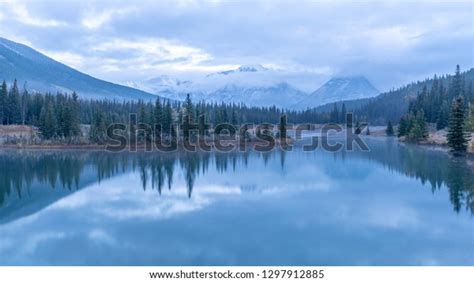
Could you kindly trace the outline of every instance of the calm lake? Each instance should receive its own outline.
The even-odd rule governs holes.
[[[290,152],[275,151],[268,153],[118,153],[75,151],[28,151],[0,150],[0,265],[474,265],[474,160],[463,158],[453,158],[443,151],[400,144],[395,139],[371,138],[369,142],[370,152],[327,152],[320,150],[305,153],[298,145]]]

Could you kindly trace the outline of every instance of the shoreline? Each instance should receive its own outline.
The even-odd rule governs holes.
[[[42,150],[59,151],[104,151],[112,153],[116,153],[113,151],[107,149],[107,144],[102,145],[96,144],[83,144],[79,145],[65,144],[20,145],[16,144],[0,144],[0,150],[25,150],[38,151]],[[416,146],[422,148],[450,153],[449,148],[446,144],[441,144],[429,141],[416,143],[404,141],[395,136],[391,137],[382,135],[369,135],[362,138],[385,139],[392,138],[400,144],[410,146]],[[178,150],[184,149],[184,144],[179,143],[176,150],[171,151],[159,150],[153,144],[151,150],[147,151],[151,152],[168,153]],[[268,145],[268,143],[264,141],[262,142],[250,141],[246,143],[247,149],[254,149],[253,147],[257,145]],[[226,141],[221,144],[227,146],[231,145],[236,146],[231,151],[237,150],[241,143],[236,142]],[[138,152],[147,150],[148,146],[144,144],[137,144],[135,148]],[[131,146],[126,146],[121,150],[116,152],[136,152],[129,147]],[[273,143],[274,148],[271,149],[280,148],[280,141]],[[215,145],[208,142],[207,145],[212,147],[212,151],[216,149]],[[469,151],[465,154],[469,156],[474,156],[474,151]],[[196,152],[202,151],[201,148],[197,148]],[[191,144],[197,146],[195,142]],[[290,145],[294,145],[292,141]]]
[[[45,144],[28,144],[28,140],[32,133],[32,128],[29,126],[15,126],[10,128],[3,126],[3,130],[10,129],[11,131],[1,137],[6,138],[13,136],[22,138],[26,142],[12,143],[0,142],[0,150],[82,150],[98,151],[100,150],[114,152],[114,150],[110,148],[117,144],[97,144],[89,143],[84,139],[75,144],[45,141]],[[427,139],[419,142],[410,142],[396,136],[387,136],[385,131],[386,127],[382,126],[372,126],[370,135],[367,135],[365,130],[360,133],[361,138],[393,138],[401,144],[414,145],[426,148],[431,148],[449,153],[449,148],[447,145],[447,134],[446,130],[430,130],[429,135]],[[197,151],[201,151],[206,146],[211,146],[213,151],[218,146],[224,147],[231,145],[235,147],[230,151],[237,149],[244,143],[249,149],[253,149],[258,145],[262,146],[272,144],[267,141],[253,138],[243,143],[238,140],[224,138],[219,139],[219,145],[212,138],[199,141],[192,141],[190,144],[198,147]],[[152,152],[169,152],[169,151],[158,149],[154,143],[141,143],[133,146],[127,145],[117,152],[125,151],[144,150]],[[467,155],[474,155],[474,133],[472,133],[470,141],[468,145]],[[310,138],[320,133],[318,125],[315,125],[316,130],[306,131],[303,138]],[[177,148],[170,151],[183,149],[185,145],[181,139],[177,144]],[[279,138],[274,138],[275,142],[270,146],[276,147],[280,147],[281,142]],[[290,145],[300,140],[289,137],[286,143]],[[163,146],[168,148],[168,145]]]
[[[113,150],[108,150],[107,147],[113,144],[36,144],[0,144],[0,150],[41,150],[85,150],[96,151],[101,150],[113,153]],[[253,147],[259,145],[270,145],[275,148],[281,146],[281,141],[275,137],[275,142],[259,141],[254,140],[243,143],[231,140],[220,140],[220,146],[230,146],[228,145],[236,146],[230,151],[234,151],[244,144],[249,149],[255,149]],[[181,140],[176,146],[176,150],[169,151],[157,149],[155,143],[143,144],[138,144],[132,148],[142,151],[150,147],[152,148],[150,152],[156,152],[167,153],[186,148]],[[214,151],[216,148],[215,142],[211,140],[206,140],[205,144],[201,143],[201,146],[196,142],[191,142],[190,144],[197,147],[197,152],[202,150],[203,146],[211,146]],[[131,146],[125,146],[120,152],[126,151],[133,152]],[[292,145],[294,140],[289,139],[287,144]]]

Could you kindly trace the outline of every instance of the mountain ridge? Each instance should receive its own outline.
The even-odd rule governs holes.
[[[312,108],[333,102],[372,97],[379,93],[364,76],[355,76],[333,77],[316,90],[311,93],[301,90],[288,81],[291,77],[281,71],[265,67],[259,64],[243,65],[235,69],[208,74],[200,80],[195,81],[178,79],[165,75],[149,79],[142,82],[127,82],[125,86],[98,79],[74,69],[47,56],[23,44],[17,43],[0,37],[0,78],[9,81],[16,79],[21,83],[27,82],[29,90],[40,92],[76,92],[82,99],[116,99],[123,100],[132,99],[153,100],[160,96],[167,99],[178,100],[184,100],[187,94],[191,95],[193,100],[221,103],[241,103],[251,106],[273,106],[295,110],[300,110]],[[303,81],[310,81],[307,77],[303,77]]]
[[[165,75],[150,79],[142,83],[133,83],[129,85],[166,97],[183,101],[189,93],[193,100],[203,100],[211,102],[240,103],[252,106],[275,106],[295,110],[303,110],[309,107],[316,107],[336,101],[349,100],[373,97],[381,93],[363,76],[359,75],[333,77],[316,90],[309,93],[299,89],[287,81],[280,79],[266,79],[271,70],[259,65],[243,66],[236,69],[209,74],[200,80],[194,81],[174,79]],[[335,83],[336,87],[328,87]],[[262,79],[257,79],[260,73]]]
[[[155,99],[156,95],[151,94],[144,91],[102,80],[76,70],[41,53],[23,44],[17,43],[0,37],[0,79],[8,81],[12,81],[15,79],[22,83],[27,83],[29,90],[41,92],[75,92],[82,98],[107,99],[141,99],[148,100]]]
[[[350,76],[337,76],[332,78],[312,93],[305,99],[298,103],[298,107],[303,108],[313,108],[327,104],[348,100],[354,100],[371,98],[380,94],[380,91],[375,88],[364,76],[358,75],[354,75]]]

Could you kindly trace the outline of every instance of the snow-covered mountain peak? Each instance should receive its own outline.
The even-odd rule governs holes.
[[[374,97],[380,93],[364,76],[357,75],[353,76],[345,76],[335,77],[331,79],[299,103],[300,108],[310,107],[314,107],[325,104],[346,100],[350,100]]]
[[[254,64],[250,65],[242,65],[238,68],[236,69],[223,71],[215,73],[212,73],[206,76],[209,77],[224,75],[227,76],[227,75],[243,73],[250,73],[263,72],[268,70],[270,70],[266,68],[259,64]]]
[[[243,65],[238,68],[238,71],[241,72],[255,72],[264,71],[268,70],[268,69],[259,64],[255,64],[257,65]]]

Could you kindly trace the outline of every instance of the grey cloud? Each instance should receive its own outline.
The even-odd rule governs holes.
[[[330,2],[297,1],[253,2],[152,1],[85,1],[77,2],[41,1],[22,4],[37,21],[55,21],[67,24],[54,26],[35,26],[9,16],[17,3],[6,3],[0,18],[0,35],[14,40],[18,38],[29,42],[36,48],[53,53],[69,52],[87,58],[92,57],[95,61],[82,64],[81,70],[103,78],[119,81],[125,79],[126,75],[109,72],[101,65],[113,59],[139,64],[148,58],[149,64],[155,66],[156,75],[167,71],[159,65],[182,64],[189,61],[200,68],[189,68],[189,72],[211,70],[202,66],[221,66],[259,63],[286,66],[303,66],[308,69],[329,68],[331,74],[349,73],[366,75],[380,89],[385,90],[432,74],[452,72],[455,64],[460,63],[465,69],[473,66],[474,31],[472,23],[473,11],[471,2],[457,3],[408,2],[404,3],[386,2]],[[171,58],[157,58],[138,49],[110,50],[93,51],[93,47],[114,40],[142,41],[151,40],[166,40],[178,46],[193,48],[207,59],[197,60],[177,54]],[[136,69],[135,76],[150,76],[154,70],[147,69],[147,73],[139,73],[143,66],[130,65],[127,70]]]

